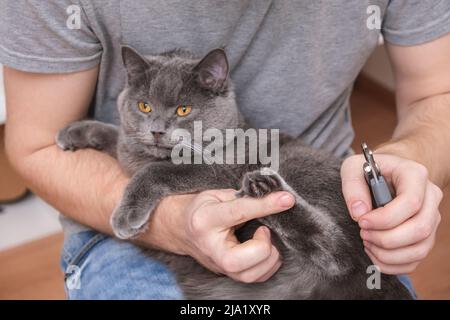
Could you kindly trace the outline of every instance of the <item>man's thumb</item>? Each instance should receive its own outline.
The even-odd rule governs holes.
[[[362,155],[356,155],[348,158],[344,161],[341,168],[342,190],[348,209],[353,219],[357,222],[360,217],[368,212],[372,209],[370,191],[365,180],[362,167],[363,167],[364,159]]]

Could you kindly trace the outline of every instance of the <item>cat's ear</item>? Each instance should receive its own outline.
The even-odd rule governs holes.
[[[127,46],[122,46],[121,50],[123,63],[127,72],[127,76],[128,80],[133,79],[145,72],[149,66],[148,61],[135,50],[131,47]]]
[[[227,58],[224,49],[215,49],[211,51],[195,66],[194,71],[197,75],[198,82],[203,88],[208,89],[215,92],[220,92],[225,88],[227,81],[229,70],[229,66]]]

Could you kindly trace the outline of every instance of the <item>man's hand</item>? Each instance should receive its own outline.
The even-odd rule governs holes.
[[[442,198],[442,190],[429,180],[427,169],[419,163],[392,155],[380,154],[375,153],[375,159],[388,183],[392,185],[395,190],[395,198],[385,206],[372,210],[370,192],[363,175],[362,166],[365,161],[362,155],[351,156],[344,161],[341,171],[343,193],[352,218],[358,222],[366,252],[374,264],[378,265],[382,272],[390,274],[405,274],[413,271],[421,260],[425,258],[434,244],[437,227],[441,219],[438,207]]]
[[[288,192],[278,192],[270,194],[261,199],[247,198],[235,198],[236,190],[209,190],[196,195],[171,196],[163,200],[153,214],[148,231],[139,240],[152,243],[162,249],[181,254],[190,255],[207,268],[214,272],[224,274],[238,281],[247,283],[267,281],[281,266],[281,258],[278,251],[271,242],[270,230],[264,226],[259,227],[251,239],[243,243],[239,242],[234,234],[235,228],[247,221],[287,210],[295,204],[295,198]],[[161,241],[157,238],[166,240]]]
[[[394,187],[396,195],[394,199],[384,207],[372,211],[370,194],[362,173],[363,157],[358,155],[346,159],[342,167],[343,192],[350,212],[361,228],[361,233],[367,253],[375,264],[379,265],[383,273],[400,274],[413,271],[420,261],[424,259],[433,246],[437,227],[441,218],[438,207],[442,197],[442,193],[439,187],[445,187],[450,180],[450,163],[448,159],[448,153],[450,137],[450,119],[448,111],[450,106],[450,61],[449,57],[450,47],[450,33],[440,38],[419,45],[403,46],[385,43],[392,66],[395,80],[398,123],[391,140],[380,146],[376,152],[375,158],[384,176]]]

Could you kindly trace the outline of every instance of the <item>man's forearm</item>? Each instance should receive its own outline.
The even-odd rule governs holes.
[[[55,137],[58,131],[70,123],[84,118],[94,93],[98,71],[98,67],[83,71],[65,74],[41,74],[24,72],[5,67],[4,72],[7,112],[6,135],[5,143],[8,155],[15,168],[27,181],[28,187],[67,216],[86,225],[105,233],[112,234],[109,217],[120,200],[128,179],[122,172],[116,160],[104,153],[90,149],[80,150],[76,152],[64,152],[55,145]],[[152,221],[140,239],[145,245],[178,252],[177,245],[171,233],[183,227],[175,223],[176,215],[185,206],[186,196],[172,196],[164,199],[152,215]]]
[[[109,222],[110,215],[120,199],[128,179],[122,172],[116,160],[105,154],[94,150],[82,150],[75,152],[63,152],[55,144],[36,151],[20,158],[11,157],[16,167],[27,181],[29,186],[33,191],[67,216],[73,219],[100,231],[111,234],[112,232]]]
[[[65,215],[85,225],[107,234],[113,234],[110,222],[110,217],[114,209],[121,199],[123,191],[129,179],[124,174],[118,165],[117,161],[104,153],[90,149],[80,150],[76,152],[63,152],[55,144],[36,151],[20,159],[13,158],[16,167],[28,182],[28,186],[37,194]],[[177,223],[177,215],[193,195],[179,195],[165,198],[154,212],[146,232],[142,233],[135,241],[141,245],[182,254],[181,247],[172,233],[176,233],[178,229],[183,229]]]
[[[450,163],[448,154],[450,149],[450,94],[443,94],[418,101],[406,108],[399,115],[399,122],[391,140],[383,144],[377,148],[377,152],[393,154],[416,161],[426,166],[429,172],[430,180],[442,188],[448,184],[450,176]]]

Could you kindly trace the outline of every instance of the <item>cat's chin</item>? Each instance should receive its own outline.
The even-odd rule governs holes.
[[[172,147],[166,146],[156,145],[152,145],[147,147],[147,152],[153,157],[164,160],[168,159],[171,157]]]

